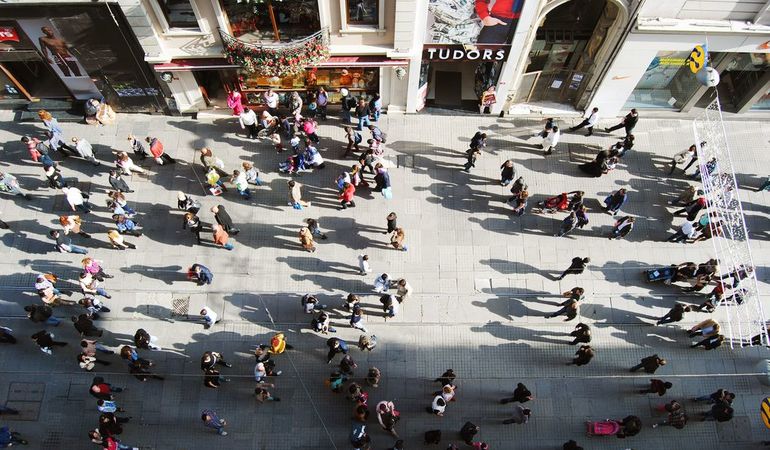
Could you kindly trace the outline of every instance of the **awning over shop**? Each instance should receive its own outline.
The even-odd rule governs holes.
[[[154,70],[158,72],[172,72],[177,71],[200,70],[239,69],[239,66],[230,63],[224,58],[202,58],[198,59],[174,59],[168,63],[158,64],[154,66]]]
[[[317,67],[325,68],[342,67],[340,68],[357,67],[386,67],[403,66],[408,65],[408,61],[391,59],[383,56],[331,56],[326,60],[318,64]],[[156,64],[153,69],[158,72],[167,72],[197,70],[239,69],[239,66],[229,63],[225,58],[203,58],[199,59],[174,59],[168,63]]]
[[[408,60],[396,60],[381,56],[331,56],[330,58],[318,64],[318,67],[372,67],[399,66],[408,65]]]

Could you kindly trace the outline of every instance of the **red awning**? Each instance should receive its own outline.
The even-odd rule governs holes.
[[[408,60],[396,60],[381,56],[332,56],[325,61],[318,63],[317,67],[375,67],[408,65]]]
[[[166,72],[196,70],[236,69],[241,66],[230,64],[225,58],[201,58],[199,59],[174,59],[168,63],[158,64],[154,66],[154,70],[158,72]]]
[[[156,64],[153,69],[158,72],[172,72],[177,71],[200,70],[237,69],[241,67],[230,63],[225,58],[201,58],[199,59],[173,59],[170,63]],[[403,66],[408,65],[408,60],[396,60],[381,56],[332,56],[326,60],[317,64],[317,67],[325,68],[340,67],[344,68],[349,67],[370,67]]]

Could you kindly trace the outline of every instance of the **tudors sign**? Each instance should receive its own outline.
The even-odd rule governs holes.
[[[505,45],[446,45],[426,44],[423,49],[423,59],[434,61],[502,61],[506,60],[511,46]]]

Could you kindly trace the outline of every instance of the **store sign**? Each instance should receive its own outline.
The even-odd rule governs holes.
[[[704,66],[707,61],[707,55],[706,44],[702,45],[699,45],[694,48],[687,59],[687,62],[692,73],[696,73]]]
[[[19,36],[15,28],[11,27],[0,27],[0,42],[10,41],[15,42],[20,42]]]
[[[511,46],[503,45],[425,45],[423,51],[423,59],[434,61],[504,61],[507,57]]]

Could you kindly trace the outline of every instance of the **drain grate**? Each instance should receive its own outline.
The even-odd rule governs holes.
[[[20,414],[11,416],[13,421],[37,421],[39,418],[40,411],[45,392],[45,383],[28,383],[14,382],[10,384],[6,405],[9,408],[17,410]]]

